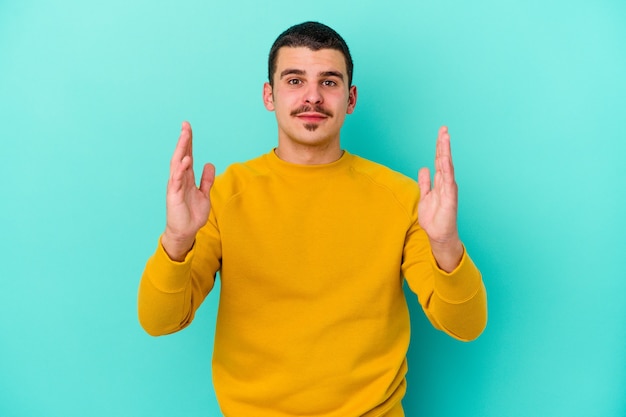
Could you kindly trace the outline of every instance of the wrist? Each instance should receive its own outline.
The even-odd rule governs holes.
[[[464,253],[464,248],[460,239],[457,236],[455,239],[445,242],[431,242],[431,247],[432,253],[439,268],[445,272],[449,273],[456,269],[460,263]]]
[[[164,250],[171,260],[178,262],[183,262],[191,249],[195,241],[195,236],[191,237],[178,237],[174,236],[167,230],[161,235],[161,244]]]

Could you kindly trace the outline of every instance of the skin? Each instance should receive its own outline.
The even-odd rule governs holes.
[[[340,146],[340,131],[346,116],[354,111],[357,99],[357,87],[348,85],[345,60],[341,52],[330,49],[314,51],[307,48],[284,47],[279,50],[276,69],[272,82],[263,85],[263,101],[266,109],[275,113],[278,127],[278,145],[275,152],[283,160],[298,164],[323,164],[338,160],[343,152]],[[190,124],[184,121],[177,145],[170,163],[170,177],[167,188],[166,203],[167,214],[165,230],[161,238],[162,246],[173,261],[182,261],[192,247],[198,230],[206,223],[211,207],[209,195],[215,176],[215,167],[211,164],[205,164],[198,188],[193,169],[192,132]],[[418,181],[421,192],[418,210],[420,224],[429,237],[434,257],[442,270],[450,272],[457,267],[463,254],[463,246],[459,238],[457,224],[458,191],[454,175],[448,129],[444,126],[439,130],[436,149],[434,181],[432,185],[429,168],[419,170]]]

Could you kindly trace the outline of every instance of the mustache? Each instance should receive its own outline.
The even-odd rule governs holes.
[[[299,107],[291,112],[291,116],[296,116],[301,113],[312,112],[314,112],[322,114],[328,117],[333,117],[333,115],[331,111],[327,110],[322,107],[318,105],[311,106],[309,105],[304,105]]]

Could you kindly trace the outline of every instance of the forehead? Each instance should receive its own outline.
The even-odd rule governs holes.
[[[334,49],[321,49],[315,51],[306,47],[283,47],[278,50],[276,65],[276,73],[280,74],[281,70],[288,68],[302,70],[306,72],[337,71],[346,74],[346,62],[342,52]]]

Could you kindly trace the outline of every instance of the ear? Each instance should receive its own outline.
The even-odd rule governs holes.
[[[357,89],[354,85],[349,88],[349,90],[348,105],[346,113],[351,115],[354,111],[356,105],[357,99]]]
[[[270,82],[265,82],[263,88],[263,100],[265,108],[269,111],[274,111],[275,109],[274,103],[273,100],[273,91],[272,86],[268,83]]]

